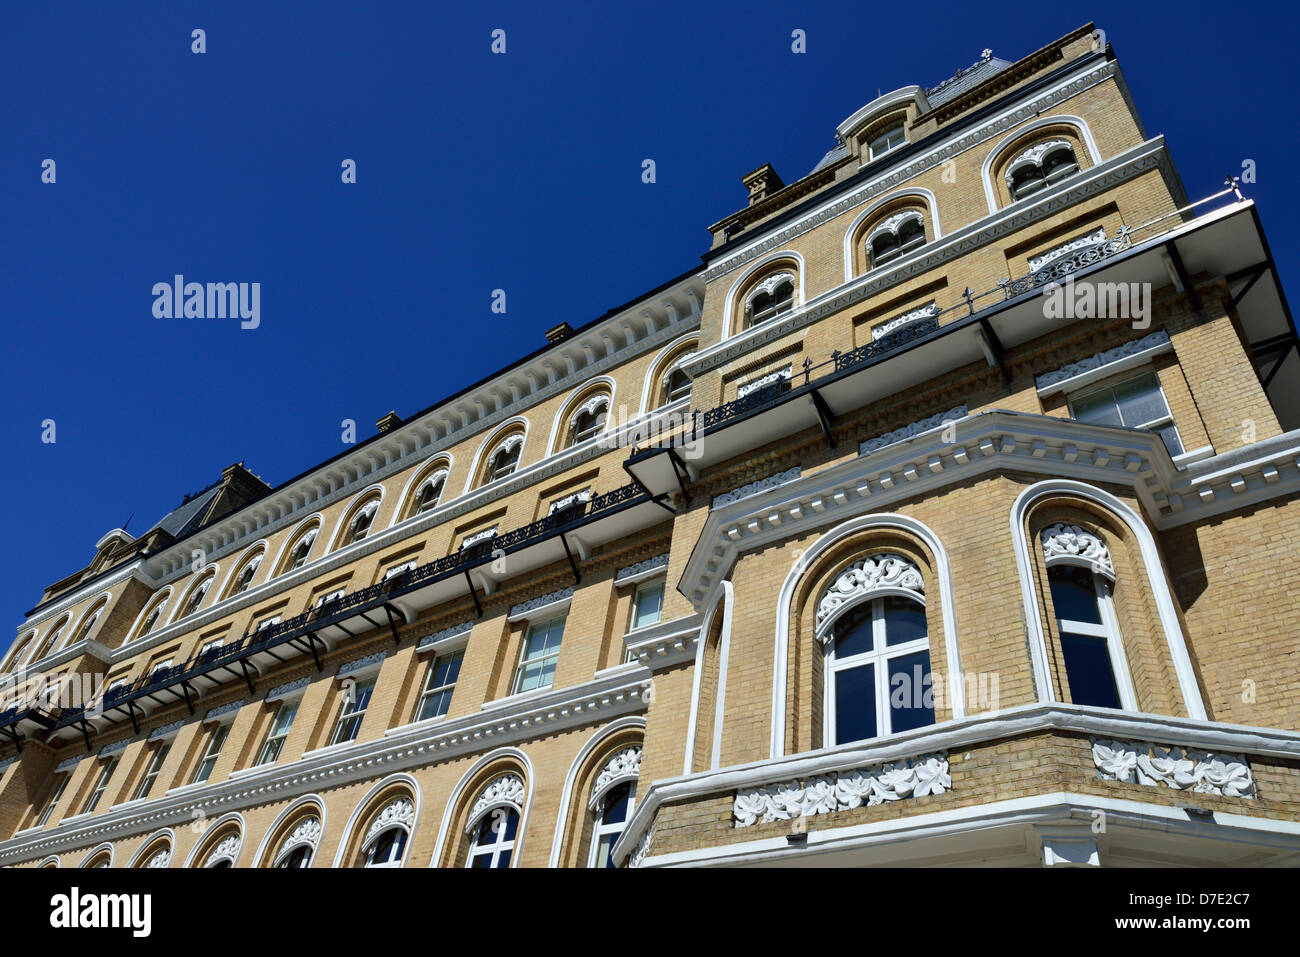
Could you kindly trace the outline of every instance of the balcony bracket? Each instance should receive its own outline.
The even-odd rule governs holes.
[[[574,576],[575,585],[579,584],[581,580],[579,569],[569,545],[566,537],[563,533],[559,536]]]
[[[470,596],[472,597],[476,610],[476,617],[481,618],[483,614],[482,607],[479,601],[472,578],[471,577],[467,568],[464,573],[469,588]]]
[[[138,710],[134,701],[127,700],[126,704],[135,735],[139,733]]]
[[[664,500],[668,497],[666,493],[651,497],[651,501],[655,504],[659,505],[673,515],[677,515],[677,511],[669,504]]]
[[[982,316],[979,319],[981,343],[985,350],[990,365],[996,364],[1000,369],[1004,382],[1009,385],[1012,381],[1012,377],[1005,360],[1005,350],[996,332],[987,318]]]
[[[400,640],[399,635],[393,611],[393,606],[386,602],[383,606],[387,616],[390,629],[395,645],[400,645]],[[402,619],[405,620],[405,615]]]
[[[1201,311],[1201,303],[1200,298],[1193,286],[1176,243],[1172,240],[1164,244],[1169,255],[1179,282],[1188,298],[1193,311],[1199,315]]]
[[[195,711],[193,700],[190,693],[194,690],[189,681],[182,681],[181,686],[183,690],[186,703],[190,715],[194,715]]]
[[[835,417],[825,400],[815,388],[809,394],[809,395],[818,417],[819,423],[826,438],[829,449],[835,449],[835,441],[832,434],[832,429]]]
[[[250,665],[246,659],[241,658],[238,661],[240,668],[249,690],[250,695],[254,692],[254,687],[253,674],[256,674],[256,670]]]
[[[0,733],[7,737],[15,746],[20,755],[22,752],[22,738],[15,727],[10,726],[0,729]],[[89,739],[86,744],[89,750]]]

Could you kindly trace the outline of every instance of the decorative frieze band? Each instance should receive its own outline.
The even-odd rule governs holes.
[[[797,466],[788,470],[745,485],[726,493],[716,496],[713,500],[711,508],[716,509],[735,502],[770,490],[792,481],[798,480],[801,476],[801,467]]]
[[[82,759],[82,755],[66,759],[58,764],[55,769],[55,773],[63,773],[71,770],[77,766]]]
[[[446,628],[432,634],[424,638],[418,643],[417,651],[424,651],[442,642],[469,634],[473,627],[473,621],[469,620]]]
[[[203,722],[208,723],[219,721],[228,716],[236,713],[239,709],[243,707],[246,699],[241,699],[210,709],[204,717]]]
[[[873,327],[871,331],[873,341],[879,339],[901,327],[917,320],[937,316],[940,311],[938,304],[932,301],[924,306],[910,311]]]
[[[668,566],[669,558],[669,552],[659,555],[617,570],[615,577],[614,584],[619,585],[640,577],[654,571]]]
[[[866,455],[885,447],[900,442],[949,423],[965,418],[968,414],[967,406],[963,404],[948,411],[928,417],[860,444],[859,455]]]
[[[512,607],[508,617],[515,617],[523,615],[542,607],[571,599],[574,593],[574,587],[570,586],[551,593],[528,600]]]
[[[819,628],[847,604],[855,603],[866,595],[887,589],[911,593],[917,599],[923,601],[924,584],[922,576],[915,564],[901,555],[890,553],[880,553],[857,560],[841,572],[823,594],[817,607],[817,624]]]
[[[381,652],[355,659],[340,666],[337,677],[341,679],[361,671],[380,665],[386,657],[386,652]]]
[[[150,742],[173,736],[178,732],[185,723],[182,719],[154,729],[149,735],[148,740]]]
[[[885,803],[907,798],[941,794],[952,787],[947,755],[927,755],[911,761],[903,761],[843,772],[834,772],[806,779],[786,781],[749,791],[737,792],[733,806],[734,827],[740,827],[789,820]]]
[[[1045,562],[1050,567],[1056,564],[1074,565],[1096,571],[1113,580],[1115,575],[1112,559],[1105,543],[1095,534],[1077,525],[1057,523],[1042,530],[1041,539]]]
[[[130,743],[131,739],[126,738],[104,746],[99,753],[100,758],[108,757],[120,753],[125,750]]]
[[[1030,272],[1036,272],[1044,266],[1072,251],[1106,241],[1107,237],[1105,228],[1103,227],[1091,233],[1058,246],[1038,256],[1029,258],[1028,263]]]
[[[1099,778],[1152,786],[1165,785],[1173,789],[1236,797],[1256,797],[1256,792],[1252,772],[1243,755],[1216,753],[1182,747],[1108,740],[1093,740],[1092,753]]]
[[[1098,378],[1103,374],[1099,371],[1122,361],[1140,356],[1144,357],[1159,354],[1172,348],[1168,333],[1164,329],[1069,364],[1048,373],[1035,377],[1038,394],[1043,395],[1065,390],[1067,384],[1078,379],[1083,385],[1083,377]]]
[[[271,688],[266,697],[267,701],[289,696],[305,689],[308,685],[310,681],[310,677],[304,677]]]
[[[548,511],[548,516],[553,514],[579,502],[588,502],[592,494],[591,489],[587,488],[563,497],[550,504]]]
[[[496,536],[499,527],[495,525],[472,534],[465,537],[461,544],[461,548],[467,548],[480,542],[488,540]]]
[[[792,365],[788,364],[782,368],[764,375],[742,385],[738,388],[737,397],[742,398],[764,387],[783,380],[790,380],[792,373]]]

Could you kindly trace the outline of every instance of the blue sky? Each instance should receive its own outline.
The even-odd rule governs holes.
[[[558,321],[576,326],[692,267],[708,244],[707,226],[745,204],[741,175],[769,161],[788,182],[805,174],[832,144],[835,125],[882,90],[939,83],[988,48],[1013,60],[1093,19],[1114,45],[1150,134],[1165,133],[1190,196],[1206,196],[1247,158],[1257,161],[1258,182],[1251,186],[1289,289],[1297,243],[1296,128],[1290,120],[1295,12],[1253,10],[1262,31],[1211,3],[1097,3],[1066,14],[1059,5],[1009,6],[999,18],[988,4],[927,4],[894,28],[859,3],[697,5],[226,2],[10,4],[0,36],[0,282],[7,340],[3,355],[4,501],[10,503],[9,567],[0,580],[4,643],[48,584],[87,564],[102,533],[127,521],[137,534],[237,460],[274,485],[341,451],[340,420],[354,418],[363,439],[388,409],[409,415],[538,347]],[[261,324],[154,318],[151,286],[178,273],[192,280],[261,282]],[[506,55],[489,52],[493,29],[506,30]],[[340,183],[344,158],[357,161],[357,184]],[[507,290],[507,314],[489,311],[495,288]],[[807,54],[790,52],[793,29],[806,30]],[[207,53],[191,53],[192,29],[205,29]],[[655,159],[657,183],[641,182],[642,159]],[[56,183],[40,182],[44,159],[56,160]],[[56,443],[41,442],[44,419],[56,421]]]

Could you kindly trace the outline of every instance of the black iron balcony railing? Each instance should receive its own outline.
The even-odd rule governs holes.
[[[246,634],[232,642],[196,653],[188,661],[145,674],[133,683],[112,688],[100,702],[63,710],[51,723],[53,731],[77,725],[85,729],[86,720],[113,709],[132,709],[133,703],[162,691],[231,666],[262,652],[306,638],[310,633],[383,606],[404,594],[494,560],[499,554],[520,550],[624,508],[651,501],[653,497],[634,482],[583,502],[578,502],[544,518],[411,569],[363,589],[337,597],[299,615]],[[16,709],[0,714],[0,729],[13,722]]]

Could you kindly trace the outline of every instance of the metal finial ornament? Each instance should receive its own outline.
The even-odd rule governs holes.
[[[1243,199],[1239,186],[1240,184],[1240,178],[1234,175],[1228,175],[1223,184],[1233,190],[1238,200]]]
[[[986,61],[991,59],[993,52],[991,48],[985,48],[981,54],[981,58]]]

